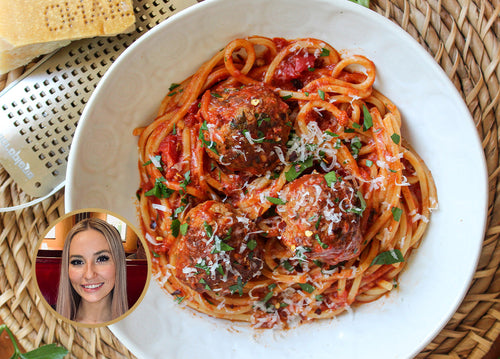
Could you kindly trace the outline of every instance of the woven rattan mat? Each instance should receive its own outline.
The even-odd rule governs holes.
[[[416,358],[447,358],[481,358],[489,351],[500,332],[500,240],[499,148],[500,94],[500,47],[499,43],[500,27],[500,0],[489,1],[473,0],[371,0],[370,8],[390,19],[414,37],[439,63],[461,94],[472,115],[486,155],[489,178],[488,224],[479,264],[469,291],[461,305],[444,329]],[[31,258],[35,250],[34,245],[50,223],[64,214],[64,189],[50,198],[32,207],[14,212],[0,214],[0,317],[10,328],[24,347],[29,350],[46,343],[57,343],[66,347],[75,358],[131,358],[135,357],[116,338],[108,328],[94,329],[73,327],[57,319],[44,308],[35,290],[35,285],[31,275]],[[0,208],[28,202],[31,198],[23,194],[4,169],[0,166]],[[21,75],[27,69],[19,69],[0,77],[0,90]]]

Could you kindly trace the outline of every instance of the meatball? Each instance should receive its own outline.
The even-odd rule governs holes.
[[[333,265],[355,257],[359,254],[362,238],[360,227],[361,218],[359,214],[361,206],[354,183],[338,178],[329,187],[324,175],[315,173],[301,177],[286,185],[282,191],[281,196],[286,202],[276,208],[285,225],[280,241],[293,252],[301,247],[305,256],[311,259],[316,259],[328,264]]]
[[[202,112],[203,118],[206,122],[210,144],[215,148],[206,152],[221,165],[233,171],[241,171],[256,175],[263,174],[274,169],[279,164],[279,158],[276,151],[286,152],[286,145],[291,128],[288,124],[288,105],[269,88],[260,84],[231,88],[225,88],[219,87],[205,93],[202,102],[208,101],[208,106]]]
[[[234,208],[227,204],[211,200],[200,204],[189,211],[184,222],[188,226],[185,234],[180,237],[174,245],[171,252],[171,262],[175,267],[174,271],[177,278],[191,288],[200,293],[211,291],[220,295],[230,294],[236,290],[232,286],[242,285],[259,274],[263,265],[261,240],[257,237],[251,223],[244,217],[237,214]]]

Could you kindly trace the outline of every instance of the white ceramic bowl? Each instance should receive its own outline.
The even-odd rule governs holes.
[[[487,179],[482,148],[470,115],[459,94],[434,60],[405,32],[386,19],[367,9],[348,1],[308,0],[208,0],[185,10],[167,20],[143,36],[122,54],[104,76],[85,109],[73,141],[67,175],[66,210],[90,207],[99,207],[119,213],[136,225],[135,192],[139,186],[136,142],[131,130],[151,121],[170,84],[183,80],[229,41],[237,37],[260,35],[290,38],[313,37],[325,40],[336,48],[363,54],[375,62],[377,69],[376,87],[397,105],[403,116],[403,134],[425,161],[433,173],[438,191],[439,209],[435,211],[421,247],[413,253],[406,270],[401,275],[399,288],[375,302],[358,307],[334,319],[305,324],[288,331],[272,330],[256,331],[245,325],[209,318],[186,308],[181,308],[152,281],[146,296],[133,314],[110,327],[114,334],[139,358],[308,358],[408,358],[421,351],[443,327],[456,310],[467,290],[476,267],[484,233],[487,201]]]

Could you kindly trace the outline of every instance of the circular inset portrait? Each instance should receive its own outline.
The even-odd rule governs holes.
[[[144,240],[136,229],[124,219],[116,214],[100,209],[89,209],[71,212],[57,220],[39,240],[35,259],[34,274],[41,295],[51,309],[64,319],[83,326],[101,326],[114,323],[130,313],[141,301],[149,284],[151,261]]]

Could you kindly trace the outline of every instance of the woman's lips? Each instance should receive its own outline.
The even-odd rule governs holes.
[[[89,292],[94,292],[100,289],[104,284],[103,282],[94,284],[89,284],[81,285],[81,287],[82,287],[84,291]]]

